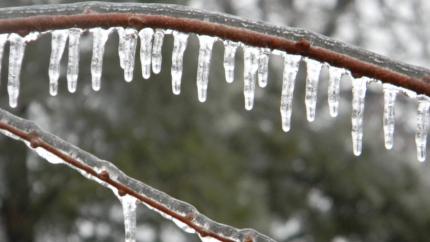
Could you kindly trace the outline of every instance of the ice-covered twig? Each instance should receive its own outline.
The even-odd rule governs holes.
[[[0,9],[0,33],[19,33],[23,35],[33,31],[43,31],[57,29],[65,29],[75,27],[82,28],[107,27],[133,27],[139,29],[146,27],[169,29],[202,35],[216,36],[222,39],[240,42],[252,46],[281,50],[289,53],[308,57],[338,67],[348,69],[355,77],[364,76],[409,89],[421,94],[430,95],[430,70],[423,68],[401,63],[379,55],[303,29],[286,27],[279,27],[260,22],[251,21],[228,15],[193,9],[178,5],[123,3],[88,2],[81,3],[52,5],[38,5]]]
[[[100,159],[93,155],[39,128],[34,122],[20,118],[0,108],[0,132],[9,137],[22,141],[40,156],[55,164],[62,163],[80,172],[83,176],[111,189],[121,197],[126,195],[134,198],[141,202],[149,208],[170,219],[187,232],[192,232],[197,234],[201,237],[214,239],[213,241],[231,242],[236,241],[251,242],[261,241],[274,242],[272,239],[251,229],[239,229],[213,221],[197,211],[192,205],[176,199],[141,182],[126,175],[118,168],[110,162]]]

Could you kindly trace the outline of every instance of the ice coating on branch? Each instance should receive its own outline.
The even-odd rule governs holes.
[[[112,29],[108,29],[98,28],[99,27],[90,29],[91,34],[92,32],[93,38],[93,51],[91,63],[92,86],[93,90],[96,91],[100,90],[101,84],[102,67],[103,63],[103,57],[105,46],[105,44]]]
[[[329,110],[331,117],[336,117],[338,114],[339,103],[340,83],[341,78],[344,73],[347,72],[345,69],[332,66],[328,65],[329,75],[328,96],[328,100]]]
[[[427,135],[429,127],[429,121],[430,116],[429,111],[430,105],[430,101],[429,97],[422,95],[418,95],[417,97],[418,105],[416,123],[416,129],[415,140],[417,152],[417,157],[418,161],[422,162],[425,161],[426,157],[426,153]]]
[[[298,71],[301,56],[285,54],[284,57],[284,66],[282,87],[281,102],[280,109],[282,124],[282,130],[287,133],[291,127],[292,105],[293,96],[296,76]]]
[[[254,102],[255,87],[256,81],[256,76],[258,68],[258,60],[259,50],[256,48],[248,46],[243,46],[244,54],[244,93],[245,109],[249,111],[253,108]]]
[[[17,102],[19,94],[20,82],[20,75],[24,53],[26,45],[25,39],[17,34],[13,33],[9,35],[8,39],[10,43],[9,58],[8,80],[8,84],[7,88],[9,96],[9,103],[10,107],[14,108],[17,106]]]
[[[306,83],[305,104],[306,108],[307,120],[312,123],[315,119],[316,108],[317,98],[317,92],[320,72],[322,64],[318,61],[311,59],[307,58],[303,59],[305,60],[307,66]]]
[[[226,82],[231,84],[234,80],[235,59],[236,50],[239,45],[239,43],[228,40],[224,40],[224,65]]]
[[[370,79],[366,77],[363,77],[352,80],[352,113],[351,117],[352,123],[352,133],[351,131],[352,136],[353,152],[355,156],[359,156],[362,151],[363,127],[363,117],[367,84]]]
[[[258,81],[259,87],[263,88],[267,86],[268,78],[268,73],[269,55],[268,57],[269,50],[265,49],[260,49],[260,53],[258,56]]]
[[[122,206],[124,219],[125,233],[125,242],[135,242],[136,240],[136,208],[137,202],[136,198],[133,197],[129,195],[124,195],[123,197],[119,196]]]
[[[209,74],[210,63],[213,45],[217,38],[210,36],[202,35],[198,35],[200,48],[199,49],[198,63],[197,76],[197,80],[198,100],[201,102],[205,102],[207,98],[207,90]]]
[[[8,34],[0,34],[0,77],[1,75],[1,71],[2,65],[1,65],[3,57],[4,48],[6,41],[7,43],[8,38]]]
[[[156,29],[153,35],[152,57],[152,70],[154,74],[156,74],[160,73],[161,69],[162,61],[162,49],[164,37],[164,31],[161,29]]]
[[[142,73],[142,77],[145,79],[149,79],[151,72],[151,64],[152,44],[152,40],[154,32],[152,28],[145,28],[139,31],[139,35],[141,43],[140,48],[140,57]]]
[[[189,34],[176,31],[174,31],[173,34],[174,39],[174,43],[172,55],[172,65],[171,70],[172,86],[172,90],[173,94],[178,95],[180,94],[181,88],[181,82],[183,67],[183,55],[186,47],[187,45],[188,35]]]
[[[49,91],[52,96],[56,96],[58,92],[58,81],[60,74],[60,64],[68,36],[69,32],[68,30],[53,30],[51,33],[52,38],[51,47],[51,53],[49,67],[49,81],[50,79],[49,87]]]
[[[67,77],[67,81],[68,91],[73,94],[76,90],[79,70],[79,60],[80,56],[79,51],[80,38],[83,31],[82,29],[76,28],[70,28],[68,34],[69,38],[68,55]]]
[[[397,87],[394,86],[390,84],[383,84],[384,103],[383,124],[384,134],[385,148],[388,149],[392,149],[393,145],[393,141],[395,126],[395,104],[396,98],[398,91]]]
[[[118,50],[119,50],[120,65],[124,72],[124,78],[126,82],[131,82],[133,78],[133,75],[135,63],[135,54],[136,50],[138,33],[136,29],[130,28],[117,28],[119,36],[119,46]]]

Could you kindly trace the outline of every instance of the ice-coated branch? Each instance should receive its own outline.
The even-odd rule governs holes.
[[[169,29],[190,33],[213,36],[246,44],[251,46],[281,50],[289,53],[308,57],[338,67],[347,69],[356,77],[365,76],[412,90],[419,94],[430,95],[430,69],[404,64],[376,54],[300,28],[282,27],[242,19],[234,16],[193,9],[178,5],[155,4],[84,2],[82,3],[51,5],[38,5],[0,9],[0,33],[19,33],[23,35],[33,31],[45,31],[54,29],[108,27],[132,27],[140,29],[146,27]]]
[[[34,122],[20,118],[0,108],[0,132],[5,135],[23,142],[40,156],[50,162],[56,164],[64,164],[78,171],[86,178],[93,180],[106,187],[111,189],[120,199],[123,204],[126,224],[134,225],[130,228],[126,228],[126,236],[132,236],[133,232],[131,229],[135,227],[135,214],[131,214],[127,219],[127,214],[134,211],[133,201],[138,201],[167,218],[173,221],[182,229],[187,232],[195,233],[200,237],[213,241],[232,242],[236,241],[247,242],[255,242],[259,241],[274,242],[274,240],[251,229],[239,229],[213,221],[202,214],[198,212],[196,208],[189,204],[174,198],[133,178],[129,177],[109,161],[103,160],[39,128]]]

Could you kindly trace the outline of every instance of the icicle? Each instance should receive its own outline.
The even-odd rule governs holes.
[[[49,76],[50,82],[49,87],[49,91],[52,96],[56,96],[58,92],[58,81],[60,74],[60,63],[68,36],[69,30],[55,30],[51,32],[52,38],[51,49],[51,53],[49,67]]]
[[[265,49],[261,49],[258,58],[258,81],[259,87],[263,88],[267,86],[268,78],[268,71],[269,57],[267,53],[268,51]]]
[[[209,72],[210,63],[212,51],[213,44],[217,38],[203,35],[198,35],[200,47],[199,50],[198,64],[197,75],[197,80],[198,98],[200,102],[205,102],[207,98],[207,91]]]
[[[345,69],[339,68],[332,66],[328,66],[329,74],[328,98],[329,111],[331,116],[332,117],[337,117],[338,113],[339,101],[340,85],[340,81],[342,76],[346,71]]]
[[[181,82],[183,67],[183,56],[187,43],[188,38],[188,34],[176,31],[173,32],[174,41],[174,45],[172,55],[172,65],[171,70],[172,84],[172,90],[175,95],[179,95],[180,94]]]
[[[125,195],[125,196],[120,197],[120,199],[122,206],[124,219],[125,233],[125,242],[135,242],[136,240],[136,198],[133,197],[129,195]]]
[[[92,85],[93,90],[96,91],[100,90],[103,60],[103,56],[105,47],[105,44],[111,31],[110,29],[94,28],[89,30],[93,35],[93,53],[91,63]]]
[[[318,62],[318,61],[307,58],[305,58],[305,61],[307,65],[306,86],[305,101],[307,117],[308,122],[313,122],[315,118],[316,107],[317,97],[317,93],[319,78],[322,63]]]
[[[162,59],[162,48],[164,36],[164,31],[161,29],[156,29],[154,34],[153,35],[152,57],[152,70],[154,74],[156,74],[160,73],[161,69]]]
[[[259,50],[253,47],[245,46],[244,49],[244,89],[245,109],[250,111],[253,107],[254,101],[255,85],[256,79],[256,75],[258,68],[258,58]]]
[[[421,162],[425,161],[426,157],[427,131],[428,133],[429,125],[429,120],[430,116],[429,112],[430,104],[430,99],[426,96],[422,95],[418,95],[417,98],[418,103],[417,116],[417,122],[415,139],[417,151],[417,159]]]
[[[7,42],[8,38],[9,35],[7,34],[0,34],[0,77],[1,75],[1,66],[3,65],[1,65],[3,57],[3,53],[5,44]]]
[[[151,62],[152,44],[152,40],[154,32],[152,28],[144,28],[139,32],[139,36],[141,41],[140,52],[140,59],[141,63],[142,75],[144,79],[149,79],[151,71]]]
[[[119,36],[119,49],[120,65],[124,72],[124,78],[126,82],[131,82],[133,78],[133,75],[135,63],[135,55],[137,43],[137,38],[138,34],[136,29],[130,28],[122,29],[124,28],[117,28]]]
[[[369,78],[365,77],[360,78],[352,80],[352,93],[353,97],[352,98],[352,134],[353,152],[355,156],[360,156],[362,149],[363,127],[363,117],[367,84]]]
[[[239,45],[239,43],[228,40],[224,40],[224,65],[226,82],[231,84],[234,80],[235,59],[236,50]]]
[[[283,75],[282,92],[280,109],[281,115],[282,124],[282,128],[284,132],[288,132],[291,127],[292,105],[293,95],[295,83],[295,79],[298,71],[301,56],[295,55],[284,54],[284,68]]]
[[[14,33],[10,34],[8,39],[10,43],[9,59],[8,82],[9,105],[13,108],[17,107],[17,102],[19,94],[20,80],[20,75],[23,58],[26,45],[25,39],[17,34]]]
[[[77,82],[79,70],[79,47],[81,34],[84,30],[77,28],[73,28],[69,29],[69,43],[68,56],[67,77],[68,89],[70,93],[74,93],[76,90],[77,86]]]
[[[386,149],[392,149],[393,145],[393,139],[395,126],[395,103],[398,90],[395,86],[388,84],[383,84],[384,102],[384,110],[383,119],[384,135],[385,145]]]

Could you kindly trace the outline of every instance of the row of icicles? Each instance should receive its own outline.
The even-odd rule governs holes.
[[[305,103],[308,122],[314,121],[317,101],[317,89],[322,63],[309,58],[280,51],[254,47],[224,39],[224,65],[226,81],[231,84],[234,80],[235,54],[238,47],[243,48],[244,58],[244,96],[245,110],[253,109],[255,87],[257,80],[259,86],[263,88],[267,85],[269,54],[281,55],[284,60],[284,66],[281,101],[280,108],[283,131],[288,132],[291,124],[292,104],[295,81],[301,59],[303,58],[307,65]],[[128,82],[132,81],[135,62],[135,55],[138,37],[140,39],[140,60],[143,79],[149,79],[151,71],[156,74],[161,72],[162,55],[161,51],[165,34],[172,34],[174,38],[171,73],[172,81],[172,92],[176,95],[180,95],[184,53],[189,34],[171,30],[146,28],[139,31],[132,28],[115,27],[107,29],[99,28],[88,29],[93,37],[93,50],[91,64],[92,88],[97,92],[100,88],[105,44],[111,32],[116,31],[119,36],[119,51],[120,65],[124,72],[124,79]],[[424,95],[417,95],[411,91],[388,84],[383,84],[384,102],[383,124],[385,147],[390,150],[393,146],[395,110],[395,101],[398,93],[402,92],[416,99],[418,103],[417,119],[415,140],[417,149],[417,159],[424,162],[426,154],[426,143],[429,120],[430,98]],[[60,72],[60,62],[68,39],[67,88],[72,93],[76,91],[79,68],[79,48],[80,38],[84,30],[77,28],[50,31],[52,38],[52,47],[49,68],[49,90],[51,95],[57,95]],[[16,107],[19,94],[19,76],[26,43],[36,40],[41,33],[33,32],[24,37],[14,33],[8,34],[0,34],[0,62],[2,57],[4,46],[7,40],[10,44],[8,82],[9,103],[11,107]],[[360,155],[362,150],[364,101],[366,93],[367,84],[374,80],[367,77],[361,77],[352,80],[352,134],[353,152],[356,156]],[[197,76],[198,101],[202,102],[206,101],[210,61],[213,44],[219,38],[205,35],[198,35],[200,45],[199,50]],[[342,74],[351,76],[348,70],[326,65],[329,71],[328,102],[331,117],[336,117],[338,113],[340,85]]]

